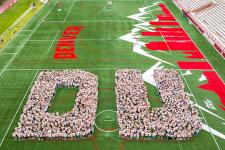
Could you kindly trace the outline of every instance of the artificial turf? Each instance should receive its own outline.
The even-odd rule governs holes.
[[[96,118],[96,124],[104,130],[117,129],[118,127],[114,111],[116,111],[115,90],[115,70],[127,68],[140,69],[143,73],[158,61],[156,61],[137,54],[132,51],[133,45],[127,42],[120,40],[119,37],[129,33],[133,25],[139,22],[127,18],[127,16],[138,13],[138,8],[144,7],[151,4],[157,0],[113,0],[113,9],[107,9],[106,0],[63,0],[63,7],[62,11],[58,11],[55,4],[58,0],[51,0],[51,4],[46,4],[33,18],[0,53],[0,122],[0,149],[16,149],[21,150],[40,149],[44,150],[51,149],[59,150],[64,149],[95,150],[126,150],[169,149],[174,150],[178,149],[187,150],[213,150],[225,147],[225,143],[223,139],[212,135],[206,131],[202,130],[199,135],[189,140],[185,141],[152,140],[150,141],[128,141],[121,139],[118,135],[118,131],[114,132],[104,132],[96,128],[92,137],[88,139],[71,141],[21,141],[12,139],[12,134],[19,121],[19,117],[27,100],[31,88],[38,73],[43,70],[66,69],[81,69],[96,74],[99,80],[99,97],[98,101],[97,114],[109,109],[111,112],[103,113]],[[182,14],[170,0],[164,0],[163,1],[197,45],[219,75],[225,82],[225,61],[196,29]],[[66,27],[72,25],[85,27],[77,37],[75,45],[77,58],[74,60],[55,60],[53,57],[58,40]],[[192,71],[192,75],[183,77],[186,87],[186,92],[193,93],[198,104],[204,107],[204,100],[208,98],[212,100],[215,106],[221,104],[218,96],[211,92],[204,91],[197,87],[199,84],[198,80],[201,76],[201,71]],[[56,112],[67,112],[75,102],[75,97],[71,93],[70,89],[65,90],[59,89],[52,105],[51,111]],[[155,51],[151,53],[172,63],[176,63],[179,60],[189,60],[183,56],[185,55],[178,52],[172,52],[171,56]],[[159,95],[156,88],[146,83],[148,89],[149,101],[153,107],[158,107],[162,106]],[[203,112],[205,118],[210,126],[223,133],[225,132],[223,123],[224,122],[207,113]],[[152,40],[163,40],[162,38],[156,37],[145,37],[146,42]],[[224,118],[224,112],[218,108],[214,113]],[[146,20],[155,19],[148,15]],[[161,12],[157,10],[152,15],[156,15]],[[165,67],[171,68],[171,67],[165,64]],[[62,98],[69,100],[62,101]],[[106,120],[113,120],[111,122]],[[185,73],[185,71],[180,72]]]

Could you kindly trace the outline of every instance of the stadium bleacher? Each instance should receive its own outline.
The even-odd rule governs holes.
[[[225,1],[223,0],[218,1],[206,0],[174,0],[174,2],[178,8],[182,10],[183,12],[193,23],[204,35],[209,41],[217,50],[225,59],[225,28],[224,30],[225,24],[224,26],[225,20]]]

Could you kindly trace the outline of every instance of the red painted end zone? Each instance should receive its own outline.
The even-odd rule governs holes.
[[[222,104],[223,105],[219,105],[219,108],[225,111],[225,84],[223,82],[215,72],[203,72],[203,74],[207,77],[208,81],[208,83],[203,85],[200,85],[199,88],[209,91],[211,91],[217,94],[220,99],[220,100]]]
[[[188,37],[181,37],[183,36],[179,37],[172,37],[174,36],[170,37],[171,36],[168,37],[166,36],[164,37],[166,41],[188,41],[192,40]]]
[[[198,51],[183,51],[185,52],[181,52],[185,54],[190,54],[190,56],[186,56],[186,58],[197,59],[204,59],[204,56]]]
[[[174,51],[178,51],[184,54],[188,54],[184,58],[195,59],[195,61],[178,61],[177,63],[179,68],[185,70],[202,70],[204,75],[206,76],[208,80],[207,84],[200,85],[199,88],[200,88],[204,90],[213,92],[219,96],[221,103],[218,107],[224,111],[225,111],[225,85],[221,79],[219,77],[216,72],[214,72],[212,67],[207,61],[201,62],[206,59],[205,58],[201,52],[195,44],[190,38],[183,28],[179,27],[168,27],[171,26],[175,26],[175,25],[179,26],[179,22],[174,22],[174,20],[170,23],[169,16],[173,16],[175,18],[166,7],[164,4],[160,4],[161,9],[164,13],[163,15],[159,15],[157,16],[159,21],[158,22],[154,20],[150,21],[151,26],[152,25],[165,26],[165,27],[156,28],[155,31],[147,32],[141,32],[142,36],[161,36],[166,40],[164,41],[152,41],[145,45],[150,50],[160,50],[169,51],[167,50]],[[221,51],[219,47],[216,44],[215,47],[219,50],[217,51]],[[211,70],[207,72],[206,71],[206,70]],[[187,15],[189,18],[188,14]]]
[[[172,15],[168,9],[165,4],[161,4],[159,5],[164,13],[168,15]]]
[[[141,35],[144,36],[161,36],[160,32],[155,32],[157,31],[153,32],[147,31],[145,32],[141,32]]]
[[[165,21],[175,21],[175,18],[173,16],[169,15],[159,15],[158,18],[159,20],[163,21],[167,20]]]
[[[201,70],[212,70],[212,68],[208,62],[186,62],[181,61],[177,62],[177,63],[179,67],[179,68],[189,70],[189,69],[192,70],[196,69]]]
[[[146,44],[146,47],[150,50],[169,50],[173,51],[180,50],[191,50],[198,51],[198,48],[194,45],[192,41],[176,41],[172,42],[148,42],[150,43]]]
[[[179,23],[175,22],[163,22],[153,21],[148,22],[152,25],[159,26],[179,26]]]

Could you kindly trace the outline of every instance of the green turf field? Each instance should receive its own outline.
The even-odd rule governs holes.
[[[128,141],[121,139],[118,135],[118,126],[115,113],[116,109],[115,92],[115,71],[118,69],[130,68],[135,69],[140,69],[143,73],[158,61],[137,54],[132,51],[133,45],[120,39],[120,37],[130,32],[138,22],[127,18],[127,16],[138,13],[138,9],[152,4],[155,0],[113,0],[113,9],[107,9],[106,0],[63,0],[64,7],[62,11],[58,11],[56,5],[57,0],[51,0],[51,4],[46,4],[33,18],[10,42],[6,47],[0,49],[0,149],[9,150],[29,150],[33,149],[38,150],[47,150],[51,149],[58,150],[64,149],[65,150],[73,149],[80,150],[154,150],[158,149],[163,150],[208,150],[225,149],[225,140],[210,133],[202,130],[199,135],[187,141],[171,141],[163,140],[141,141]],[[97,111],[96,125],[101,129],[105,130],[110,129],[115,130],[115,132],[105,132],[96,128],[93,136],[89,139],[72,141],[20,141],[12,139],[12,134],[18,123],[19,117],[22,112],[31,88],[39,72],[43,70],[66,69],[75,69],[78,68],[98,75],[99,82],[99,95]],[[198,46],[220,77],[225,81],[225,61],[198,31],[194,26],[188,23],[188,21],[170,0],[162,0],[176,17],[179,22]],[[54,54],[57,42],[65,28],[70,25],[83,26],[84,28],[77,37],[75,46],[77,58],[74,60],[56,60],[52,58]],[[217,107],[220,103],[219,97],[213,93],[202,90],[196,87],[199,85],[198,80],[201,75],[201,71],[195,69],[190,76],[183,76],[183,79],[186,84],[186,92],[193,93],[192,100],[201,106],[205,106],[204,100],[208,98],[212,100],[217,110],[212,112],[225,119],[225,112]],[[75,97],[72,92],[77,92],[77,89],[63,89],[59,88],[57,92],[56,96],[52,103],[50,111],[63,113],[69,111],[73,105]],[[224,119],[220,119],[202,110],[200,116],[205,119],[202,121],[225,135],[225,123]],[[184,54],[172,51],[170,55],[164,53],[152,52],[152,54],[174,64],[178,60],[189,60],[184,58]],[[146,83],[148,90],[149,100],[152,107],[161,107],[159,95],[156,88]],[[152,12],[153,16],[146,14],[146,21],[154,18],[160,11],[156,10]],[[149,37],[143,40],[149,41],[152,40],[164,40],[158,37],[156,38]],[[164,63],[164,67],[178,69],[177,65],[174,68]],[[183,74],[186,70],[178,70]]]

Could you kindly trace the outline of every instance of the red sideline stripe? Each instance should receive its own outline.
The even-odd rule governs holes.
[[[215,72],[203,72],[203,73],[207,78],[208,79],[208,83],[206,84],[200,85],[199,88],[209,91],[211,91],[217,94],[219,97],[222,105],[218,105],[220,106],[218,107],[224,111],[225,111],[225,84],[223,82]]]
[[[198,48],[194,45],[192,41],[176,41],[172,42],[148,42],[150,43],[146,44],[146,47],[150,50],[170,50],[174,51],[179,50],[191,50],[198,51]],[[168,47],[169,45],[169,49]]]
[[[179,23],[177,22],[163,22],[153,21],[148,22],[152,25],[159,26],[179,26]]]
[[[157,32],[151,32],[145,31],[147,32],[141,32],[141,35],[144,36],[161,36],[160,32],[155,31]]]
[[[212,68],[208,62],[177,62],[177,63],[179,67],[179,68],[184,69],[190,69],[188,70],[197,69],[201,69],[199,70],[204,69],[202,70],[207,69],[212,70]]]

